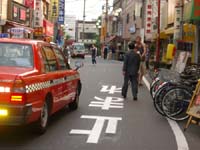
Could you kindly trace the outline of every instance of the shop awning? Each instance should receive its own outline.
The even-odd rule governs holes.
[[[171,27],[169,28],[164,31],[165,33],[165,34],[169,35],[170,34],[174,34],[174,27]]]
[[[160,39],[167,39],[168,37],[168,36],[163,30],[160,34]],[[153,33],[152,35],[152,39],[155,40],[158,38],[158,34],[157,33]]]
[[[167,39],[168,37],[168,36],[164,31],[160,33],[160,39]]]
[[[106,39],[105,42],[108,43],[114,40],[117,36],[115,35],[113,36],[111,36]]]
[[[31,32],[35,31],[34,30],[33,28],[25,26],[26,25],[18,23],[11,21],[7,20],[6,23],[7,24],[11,26],[16,27],[23,28],[30,31]]]

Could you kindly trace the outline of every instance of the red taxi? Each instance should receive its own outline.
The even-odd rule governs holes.
[[[79,100],[79,96],[81,91],[81,83],[78,71],[77,70],[81,67],[81,63],[77,63],[75,70],[71,69],[66,59],[61,51],[48,43],[41,41],[32,40],[24,39],[0,39],[0,125],[19,125],[28,124],[34,122],[39,132],[43,134],[46,129],[48,124],[48,120],[49,116],[68,105],[71,110],[77,109]]]

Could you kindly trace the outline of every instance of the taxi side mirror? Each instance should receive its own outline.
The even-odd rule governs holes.
[[[74,70],[77,70],[84,66],[83,62],[79,61],[76,61],[75,64],[76,69]]]

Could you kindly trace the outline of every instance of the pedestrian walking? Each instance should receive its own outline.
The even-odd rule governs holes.
[[[140,54],[141,58],[141,60],[139,72],[139,85],[142,85],[142,80],[143,76],[145,73],[145,62],[146,48],[145,43],[144,45],[141,41],[141,37],[139,36],[137,36],[136,39],[136,45],[135,43],[136,48]]]
[[[115,55],[116,51],[113,45],[111,48],[112,56],[112,60],[115,60]]]
[[[137,52],[135,48],[135,44],[136,43],[132,42],[128,45],[129,49],[130,50],[126,53],[124,61],[123,68],[124,82],[122,90],[122,95],[125,99],[127,97],[128,85],[130,80],[132,90],[133,100],[137,101],[138,85],[138,73],[140,66],[140,56]]]
[[[105,45],[104,48],[104,59],[107,59],[108,49],[107,45]]]
[[[97,49],[93,43],[91,50],[92,62],[92,64],[96,64],[97,63],[96,60],[97,53]]]
[[[147,43],[146,48],[146,54],[145,59],[146,69],[149,70],[149,66],[150,52],[149,45]]]

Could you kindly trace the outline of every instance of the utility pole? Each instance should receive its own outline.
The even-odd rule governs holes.
[[[160,0],[158,0],[158,12],[157,27],[157,39],[156,54],[156,64],[159,65],[160,57],[160,7],[161,3],[160,5]],[[159,66],[154,66],[157,67]]]
[[[108,35],[108,31],[107,33],[108,29],[108,7],[109,9],[108,4],[108,0],[106,0],[106,8],[105,21],[105,26],[106,38]]]
[[[86,4],[86,0],[84,0],[84,4],[83,15],[83,27],[82,38],[82,42],[84,43],[85,38],[84,34],[85,36],[85,19],[86,15],[85,14]]]

